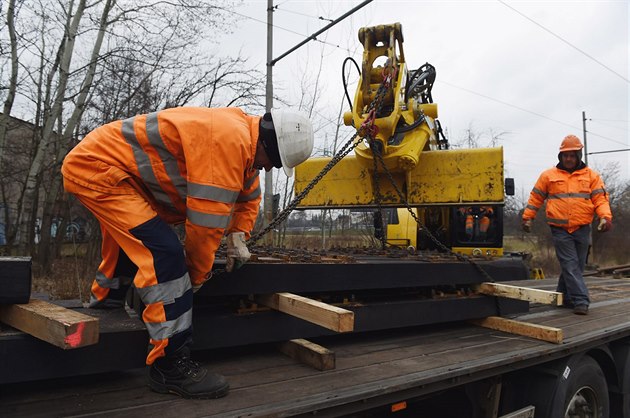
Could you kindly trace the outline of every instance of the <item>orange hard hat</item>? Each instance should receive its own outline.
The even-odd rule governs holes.
[[[583,145],[578,137],[574,135],[567,135],[563,140],[560,146],[559,150],[560,152],[573,151],[578,151],[582,149]]]

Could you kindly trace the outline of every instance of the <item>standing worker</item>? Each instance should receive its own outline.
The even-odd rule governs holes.
[[[543,203],[547,199],[546,215],[551,231],[557,257],[562,268],[557,287],[557,292],[562,292],[566,306],[573,307],[574,314],[587,315],[590,302],[588,290],[583,277],[591,234],[591,225],[595,212],[599,218],[598,231],[607,233],[612,227],[612,215],[607,194],[601,176],[581,161],[583,145],[576,135],[568,135],[563,140],[560,146],[558,155],[559,163],[554,167],[543,172],[537,181],[531,193],[522,218],[522,227],[525,232],[531,232],[532,222]]]
[[[76,196],[99,220],[102,233],[102,260],[92,287],[90,308],[123,307],[127,288],[132,283],[146,307],[141,317],[146,325],[152,347],[147,358],[150,388],[161,393],[174,393],[186,398],[217,398],[228,394],[229,386],[224,376],[209,372],[191,359],[193,292],[211,277],[215,253],[223,236],[227,233],[227,257],[226,270],[230,271],[248,260],[250,255],[245,243],[255,223],[261,199],[258,174],[260,169],[283,168],[288,177],[293,174],[293,168],[309,157],[313,147],[312,123],[302,113],[275,109],[261,117],[248,115],[238,108],[173,108],[110,123],[93,130],[66,156],[62,168],[65,189]],[[185,223],[186,236],[184,247],[168,224]]]

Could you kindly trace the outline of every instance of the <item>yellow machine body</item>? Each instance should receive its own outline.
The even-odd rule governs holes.
[[[432,101],[431,90],[435,76],[435,68],[427,63],[415,71],[408,72],[402,47],[402,25],[396,23],[359,29],[359,39],[363,46],[362,69],[351,111],[344,113],[344,123],[357,129],[355,154],[344,157],[313,187],[298,205],[303,209],[332,208],[386,208],[388,215],[399,214],[397,221],[386,224],[386,238],[390,245],[443,250],[445,246],[462,253],[489,256],[502,256],[504,184],[503,148],[448,149],[447,141],[438,139],[441,132],[437,118],[437,105]],[[312,158],[297,166],[295,172],[295,194],[301,194],[319,174],[331,158]],[[407,208],[413,210],[420,223],[411,217]]]
[[[427,151],[421,154],[417,166],[411,171],[391,173],[396,184],[411,206],[477,203],[502,204],[504,200],[503,187],[503,155],[502,148]],[[328,174],[321,179],[301,202],[300,208],[330,208],[375,207],[375,192],[372,171],[355,156],[347,156],[334,166]],[[295,191],[299,194],[323,168],[328,162],[330,158],[312,158],[297,166],[295,174]],[[385,173],[380,173],[378,181],[380,191],[382,195],[381,205],[387,207],[399,207],[404,204]]]

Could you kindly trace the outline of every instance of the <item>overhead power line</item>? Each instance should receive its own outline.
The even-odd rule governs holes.
[[[544,115],[521,107],[480,93],[474,91],[463,87],[452,84],[443,80],[437,80],[437,82],[443,83],[450,86],[470,93],[504,105],[510,107],[514,108],[527,113],[549,120],[556,123],[570,127],[574,129],[581,130],[581,128],[549,117]]]
[[[592,56],[563,38],[544,26],[528,16],[513,7],[509,5],[503,0],[496,0],[516,13],[520,15],[541,28],[566,44],[600,65],[628,83],[630,83],[630,80],[617,72]]]
[[[614,119],[610,119],[594,118],[590,118],[591,121],[597,121],[614,122],[619,122],[628,123],[628,120]]]
[[[603,123],[598,120],[589,119],[589,121],[593,122],[593,123],[608,127],[608,128],[620,130],[629,131],[628,129],[620,126],[617,126],[609,124]]]
[[[276,25],[272,25],[274,28],[298,35],[304,38],[312,39],[315,41],[331,46],[342,49],[339,44],[335,44],[315,38],[310,38],[310,35],[305,35],[296,31],[289,29]],[[229,13],[231,13],[242,17],[251,20],[267,25],[266,21],[249,16],[242,14],[232,10],[226,9],[221,9]],[[346,49],[349,53],[351,52]]]
[[[454,88],[465,91],[471,94],[479,96],[498,103],[533,115],[571,128],[577,131],[581,131],[583,127],[578,127],[547,116],[540,113],[529,110],[505,101],[491,97],[481,93],[459,86],[453,84],[442,80],[435,80],[439,83],[442,83]],[[589,134],[624,146],[629,144],[589,131],[588,132]]]
[[[294,14],[315,19],[331,22],[333,21],[333,19],[322,17],[324,16],[316,16],[303,13],[287,9],[282,8],[281,10],[279,7],[281,5],[276,5],[275,7],[274,5],[274,10],[278,11],[282,11],[282,12]]]
[[[599,154],[613,153],[620,152],[626,152],[630,151],[630,148],[626,149],[611,150],[605,151],[591,152],[587,153],[590,155]]]

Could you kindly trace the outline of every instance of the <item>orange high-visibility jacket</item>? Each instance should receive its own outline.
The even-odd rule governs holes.
[[[548,224],[566,229],[570,234],[581,226],[591,224],[595,212],[601,218],[612,220],[612,215],[607,194],[602,180],[599,174],[588,167],[583,167],[571,173],[556,167],[554,167],[543,172],[537,181],[531,193],[526,207],[523,214],[523,220],[534,219],[537,212],[547,198],[546,216]]]
[[[171,223],[185,222],[186,234],[185,250],[192,284],[200,284],[205,280],[214,262],[214,256],[224,232],[245,232],[247,237],[253,228],[261,199],[258,172],[253,166],[257,143],[260,117],[248,115],[238,108],[173,108],[110,123],[96,129],[88,135],[66,156],[62,170],[64,177],[87,188],[109,194],[129,194],[129,187],[117,187],[124,181],[147,199],[162,218]]]

